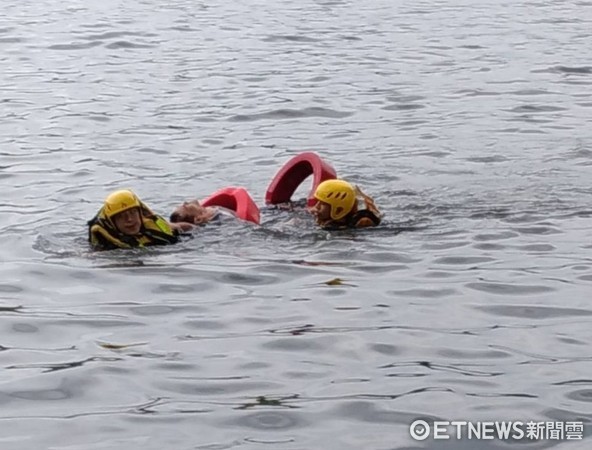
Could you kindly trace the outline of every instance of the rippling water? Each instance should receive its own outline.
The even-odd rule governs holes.
[[[340,0],[209,2],[182,1],[22,2],[3,0],[0,21],[0,231],[0,364],[0,449],[295,449],[505,448],[517,442],[411,440],[408,425],[415,420],[462,420],[583,421],[588,436],[592,413],[591,257],[592,73],[592,1],[352,1]],[[384,226],[372,231],[329,233],[316,230],[307,215],[265,210],[261,228],[235,223],[208,226],[189,240],[171,248],[94,254],[87,249],[85,224],[111,189],[130,186],[149,204],[164,215],[185,198],[202,198],[225,185],[244,185],[261,204],[266,186],[281,164],[302,150],[315,150],[374,197],[387,216]],[[579,442],[528,441],[528,448],[589,448],[589,438]]]

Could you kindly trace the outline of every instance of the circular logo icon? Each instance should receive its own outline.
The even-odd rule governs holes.
[[[410,434],[413,439],[418,441],[422,441],[426,439],[430,434],[430,426],[426,421],[422,420],[415,420],[410,426]]]

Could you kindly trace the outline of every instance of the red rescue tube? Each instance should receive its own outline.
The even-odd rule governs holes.
[[[240,219],[258,224],[260,223],[260,212],[259,208],[252,199],[247,190],[241,187],[226,187],[217,191],[202,201],[201,205],[205,207],[212,206],[218,206],[226,208],[235,212],[236,216]]]
[[[290,159],[278,172],[273,179],[267,189],[265,199],[266,204],[276,204],[290,201],[292,195],[307,177],[313,174],[313,185],[307,200],[307,205],[312,206],[317,202],[313,195],[318,185],[325,180],[338,178],[335,169],[314,152],[303,152]]]

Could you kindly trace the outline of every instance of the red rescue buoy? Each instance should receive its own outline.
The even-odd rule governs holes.
[[[217,191],[202,201],[201,205],[205,207],[212,206],[218,206],[226,208],[235,212],[236,216],[240,219],[258,224],[260,223],[260,212],[259,208],[252,199],[247,190],[241,187],[226,187]]]
[[[290,201],[292,195],[307,177],[313,174],[313,185],[307,199],[307,205],[312,206],[317,202],[313,195],[318,185],[325,180],[338,178],[335,169],[314,152],[303,152],[290,159],[278,172],[273,179],[267,189],[265,198],[266,204],[276,204]]]

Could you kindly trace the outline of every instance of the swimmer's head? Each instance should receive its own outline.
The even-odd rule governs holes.
[[[318,218],[326,221],[329,217],[333,220],[340,220],[353,211],[356,204],[356,195],[354,187],[349,183],[343,180],[337,179],[331,179],[320,183],[314,193],[314,197],[318,202],[314,209]],[[329,215],[327,218],[321,217]]]
[[[118,230],[124,234],[133,236],[139,233],[142,225],[141,213],[140,212],[141,203],[137,196],[130,190],[119,190],[110,194],[105,200],[103,210],[106,217],[111,220]]]
[[[175,223],[184,222],[193,223],[197,223],[203,215],[206,209],[200,204],[198,200],[192,200],[190,201],[184,202],[174,210],[170,217],[170,222]]]

